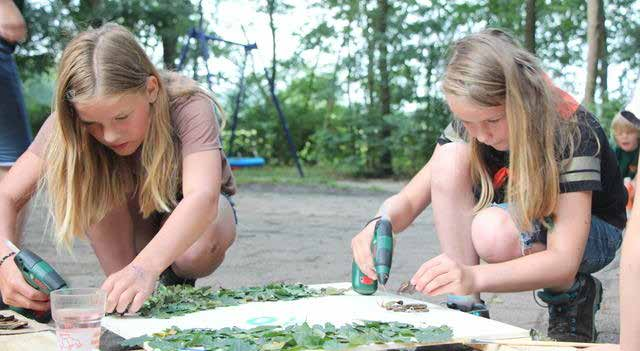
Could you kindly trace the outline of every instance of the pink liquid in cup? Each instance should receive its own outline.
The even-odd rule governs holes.
[[[104,315],[104,293],[97,289],[70,289],[65,289],[69,291],[59,291],[58,296],[52,293],[52,315],[55,322],[58,347],[58,351],[90,351],[99,350],[100,337],[101,331],[101,320]]]

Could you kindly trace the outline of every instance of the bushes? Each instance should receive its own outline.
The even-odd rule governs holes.
[[[46,119],[50,114],[51,103],[53,94],[53,86],[54,82],[51,73],[40,73],[38,74],[33,74],[23,81],[23,90],[28,117],[31,125],[34,137]]]
[[[318,130],[311,138],[312,159],[316,162],[334,167],[343,173],[359,176],[369,176],[377,173],[381,156],[386,148],[391,150],[394,175],[406,177],[414,175],[425,164],[435,147],[437,138],[449,121],[449,114],[442,100],[438,98],[431,98],[426,108],[410,113],[404,113],[400,112],[383,117],[357,112],[348,114],[330,124],[326,127]],[[386,138],[382,137],[383,124],[391,129],[391,135]]]
[[[439,98],[429,98],[424,109],[420,109],[414,112],[398,112],[384,117],[374,114],[368,114],[364,106],[356,105],[350,110],[342,106],[333,106],[331,113],[327,108],[327,104],[321,101],[310,104],[311,108],[306,110],[293,99],[287,99],[285,112],[294,142],[301,158],[308,165],[317,164],[330,167],[341,173],[356,176],[371,176],[379,173],[381,155],[387,149],[391,150],[394,175],[401,176],[410,176],[416,173],[427,161],[436,144],[437,138],[449,121],[449,113],[443,101]],[[233,155],[252,156],[258,155],[267,158],[270,164],[291,164],[286,138],[272,107],[267,104],[250,106],[243,114],[236,137]],[[385,126],[391,130],[390,137],[383,138],[382,131]],[[230,134],[230,127],[222,133],[228,142]]]
[[[330,167],[340,173],[355,176],[371,176],[379,173],[381,155],[387,149],[391,150],[394,175],[403,177],[415,174],[426,162],[435,146],[437,137],[449,121],[449,115],[443,100],[433,97],[426,99],[425,108],[410,112],[397,112],[383,117],[378,114],[369,114],[365,106],[354,104],[350,109],[338,103],[334,96],[340,93],[331,87],[331,80],[316,77],[315,85],[313,89],[303,80],[294,83],[286,90],[279,93],[293,140],[305,165],[318,165]],[[275,110],[267,97],[257,98],[249,93],[246,104],[240,115],[232,156],[263,156],[272,165],[292,164],[292,160],[284,133]],[[25,99],[34,134],[50,113],[50,103],[52,98],[53,76],[49,73],[31,75],[24,82]],[[222,133],[223,145],[228,149],[232,122],[229,118]],[[390,137],[382,138],[382,130],[385,126],[391,130]],[[227,106],[227,114],[231,112]]]

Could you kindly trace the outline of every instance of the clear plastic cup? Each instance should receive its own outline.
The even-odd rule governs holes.
[[[105,312],[105,302],[106,296],[104,292],[98,288],[66,288],[52,291],[50,296],[52,316],[56,326],[56,332],[59,351],[90,351],[99,350],[100,335],[101,329],[101,320]]]

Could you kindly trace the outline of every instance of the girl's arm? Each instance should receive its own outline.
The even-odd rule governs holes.
[[[429,295],[451,294],[466,295],[483,292],[515,292],[546,288],[556,289],[561,291],[570,288],[573,283],[581,261],[588,237],[591,217],[591,192],[574,192],[560,195],[553,231],[548,234],[546,250],[500,263],[467,266],[454,261],[445,254],[436,257],[423,264],[411,280],[417,290]]]
[[[221,155],[219,150],[196,152],[185,157],[183,163],[183,183],[182,188],[183,198],[168,218],[158,233],[138,255],[133,262],[156,272],[161,272],[170,265],[196,241],[203,234],[205,230],[216,218],[218,214],[218,202],[220,194],[222,169]]]
[[[101,288],[108,293],[106,308],[107,312],[111,312],[117,307],[118,312],[124,312],[127,308],[131,312],[136,312],[153,290],[158,277],[162,271],[170,265],[192,245],[196,242],[218,215],[218,201],[221,184],[221,155],[219,150],[209,150],[190,154],[184,158],[182,166],[182,186],[183,198],[173,211],[157,234],[127,267],[109,276]]]
[[[545,250],[502,263],[480,265],[471,267],[474,283],[474,292],[511,292],[532,290],[542,288],[555,288],[562,290],[569,288],[573,283],[582,259],[589,233],[591,220],[591,208],[592,192],[572,192],[560,194],[553,229],[547,234],[547,246]]]
[[[12,251],[5,245],[5,240],[11,240],[14,244],[19,245],[20,238],[16,228],[18,214],[29,200],[36,189],[38,181],[43,171],[43,161],[37,156],[27,150],[16,162],[0,182],[0,256],[4,257]],[[48,295],[34,289],[26,283],[14,262],[12,257],[8,257],[0,267],[0,287],[3,301],[11,306],[22,307],[38,310],[48,310]]]
[[[399,233],[408,227],[415,219],[431,202],[431,176],[432,168],[430,160],[411,180],[399,193],[386,199],[374,217],[380,216],[384,212],[389,218],[392,224],[394,232]],[[375,225],[374,221],[361,230],[352,240],[351,245],[355,262],[356,262],[364,274],[375,280],[376,278],[370,246],[373,236]],[[432,158],[436,157],[440,146],[436,146]]]
[[[636,201],[633,206],[631,216],[627,224],[621,251],[620,273],[619,284],[620,301],[619,305],[620,313],[620,345],[605,345],[585,349],[589,351],[628,351],[640,349],[640,308],[637,304],[637,296],[640,289],[640,203]],[[640,189],[635,188],[635,197],[640,199]]]

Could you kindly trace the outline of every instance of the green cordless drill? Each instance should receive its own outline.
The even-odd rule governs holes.
[[[391,222],[388,218],[382,217],[375,225],[374,233],[371,245],[377,280],[373,280],[367,276],[360,270],[355,261],[352,264],[352,286],[353,290],[362,295],[370,295],[376,292],[378,286],[378,282],[384,286],[388,280],[392,263],[393,249],[393,231]]]
[[[20,250],[7,239],[6,244],[15,253],[14,257],[14,261],[28,284],[34,288],[48,295],[52,291],[66,287],[68,285],[61,276],[46,262],[36,254],[27,249]],[[9,308],[29,318],[35,319],[39,322],[46,323],[51,320],[51,315],[50,311],[35,311],[14,307]]]

